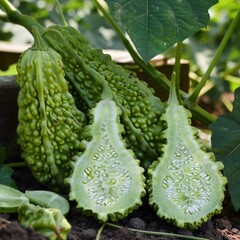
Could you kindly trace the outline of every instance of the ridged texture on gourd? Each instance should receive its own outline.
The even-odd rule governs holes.
[[[105,222],[109,219],[113,221],[123,218],[142,204],[141,197],[145,195],[145,179],[143,175],[144,169],[139,166],[139,161],[135,159],[133,151],[126,149],[125,143],[121,136],[123,131],[123,127],[120,123],[119,115],[122,113],[113,100],[101,100],[91,112],[94,116],[93,123],[87,127],[92,135],[92,140],[83,142],[86,148],[82,155],[76,157],[73,166],[73,171],[72,176],[66,180],[70,185],[70,199],[77,201],[79,209],[83,210],[84,213],[92,215],[98,219]]]
[[[100,101],[104,82],[107,81],[114,100],[123,112],[120,121],[124,124],[125,132],[123,136],[128,146],[133,150],[144,166],[148,166],[157,157],[160,150],[161,144],[159,137],[162,127],[159,121],[160,116],[164,110],[164,106],[160,99],[154,96],[152,89],[148,88],[145,82],[141,81],[137,78],[129,71],[118,65],[113,63],[109,55],[103,54],[102,50],[92,48],[84,37],[75,29],[71,27],[53,26],[48,28],[43,36],[50,46],[53,48],[62,56],[66,73],[66,77],[69,81],[74,89],[78,94],[77,96],[80,106],[85,106],[84,111],[95,106],[98,101]]]
[[[198,138],[198,130],[191,126],[191,113],[181,105],[177,104],[170,104],[166,109],[166,113],[162,115],[161,120],[167,124],[167,128],[162,132],[163,136],[166,140],[166,144],[163,147],[163,155],[151,165],[148,171],[149,177],[148,183],[150,195],[149,200],[150,204],[154,206],[158,215],[172,222],[182,228],[186,227],[194,229],[199,226],[204,222],[211,218],[211,216],[220,212],[222,208],[222,202],[224,198],[224,191],[227,180],[220,172],[223,168],[222,162],[215,162],[214,156],[211,152],[206,152],[203,145]]]
[[[63,64],[60,55],[55,51],[47,47],[44,42],[39,40],[29,49],[24,52],[19,60],[17,67],[18,74],[17,79],[20,89],[18,100],[18,104],[19,108],[18,117],[19,124],[17,128],[17,132],[19,136],[18,142],[22,150],[22,156],[31,170],[36,179],[42,183],[48,184],[48,186],[56,187],[63,184],[63,179],[69,175],[71,168],[71,157],[79,151],[79,145],[82,128],[85,123],[85,117],[83,113],[77,109],[73,97],[68,90],[68,83],[64,77]]]
[[[59,209],[53,208],[44,208],[37,205],[32,204],[28,203],[23,203],[18,209],[18,218],[22,226],[29,227],[33,229],[38,233],[45,236],[48,240],[65,240],[71,230],[71,226],[70,224],[64,216]]]

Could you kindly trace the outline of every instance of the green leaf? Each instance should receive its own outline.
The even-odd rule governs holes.
[[[70,208],[69,203],[64,197],[56,193],[50,191],[42,190],[33,190],[29,191],[29,190],[25,192],[25,196],[30,200],[30,202],[43,207],[48,208],[54,208],[59,209],[62,213],[64,215],[68,213]]]
[[[11,177],[14,171],[13,170],[13,169],[7,166],[3,165],[4,166],[0,166],[0,184],[6,185],[10,187],[16,188],[15,181],[11,178],[13,177]]]
[[[156,55],[172,46],[178,41],[182,41],[207,25],[209,18],[208,9],[219,1],[215,0],[137,0],[134,1],[130,0],[105,0],[109,7],[111,13],[118,24],[125,29],[143,60],[146,62]]]
[[[231,200],[234,207],[237,212],[240,208],[240,157],[240,97],[240,87],[235,92],[235,99],[233,105],[233,112],[225,114],[219,117],[210,127],[212,131],[212,137],[211,139],[212,143],[212,147],[217,150],[216,156],[217,160],[223,161],[224,167],[224,173],[228,180],[228,184],[229,192],[231,196]]]
[[[29,201],[27,197],[20,191],[11,187],[0,184],[0,213],[8,213],[17,212],[19,206],[20,206],[24,203],[28,203]]]

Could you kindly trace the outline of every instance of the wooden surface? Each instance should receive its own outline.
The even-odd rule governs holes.
[[[23,51],[30,47],[30,45],[24,44],[12,44],[7,42],[1,41],[0,42],[0,70],[5,71],[9,68],[9,66],[17,62],[20,56]]]

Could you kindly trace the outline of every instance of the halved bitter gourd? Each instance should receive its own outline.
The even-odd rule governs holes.
[[[100,220],[106,222],[109,218],[113,221],[124,217],[142,204],[141,197],[146,194],[144,188],[145,186],[143,173],[144,169],[139,166],[139,161],[135,159],[133,151],[126,149],[125,144],[121,136],[124,127],[120,124],[120,117],[121,111],[114,101],[109,99],[105,99],[100,101],[92,111],[93,119],[93,123],[89,126],[92,137],[91,141],[84,143],[86,148],[82,155],[75,157],[73,172],[70,178],[66,179],[70,186],[70,200],[76,200],[80,209],[87,214],[91,214]]]
[[[193,229],[197,227],[209,219],[211,216],[220,212],[222,208],[222,202],[224,198],[224,191],[227,180],[220,172],[223,168],[223,164],[215,161],[213,153],[206,152],[203,145],[198,138],[198,130],[191,125],[191,113],[181,105],[179,103],[176,95],[175,88],[173,83],[165,114],[162,115],[161,120],[167,124],[167,128],[162,132],[163,136],[166,140],[166,144],[163,147],[163,153],[161,157],[151,165],[148,171],[149,177],[148,183],[150,195],[149,200],[150,204],[154,206],[159,216],[172,222],[182,228],[186,227]]]

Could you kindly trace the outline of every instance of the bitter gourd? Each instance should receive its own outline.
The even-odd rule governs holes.
[[[60,55],[55,51],[48,47],[35,28],[35,42],[32,47],[26,50],[21,56],[18,62],[17,67],[18,74],[17,81],[20,87],[18,98],[18,107],[19,105],[18,118],[19,124],[17,128],[17,132],[19,136],[18,142],[22,150],[22,156],[31,170],[36,179],[41,183],[45,183],[54,188],[58,186],[63,187],[63,179],[68,176],[71,169],[71,157],[79,151],[79,146],[82,128],[85,123],[85,115],[76,108],[73,96],[68,92],[68,83],[64,76],[63,64]]]
[[[143,174],[144,169],[139,166],[139,161],[135,159],[135,156],[132,150],[127,149],[121,135],[124,129],[120,122],[120,118],[121,110],[112,99],[104,99],[99,101],[94,109],[91,110],[91,115],[93,115],[93,123],[85,128],[92,134],[92,140],[81,142],[85,145],[85,150],[80,156],[76,156],[73,165],[73,174],[66,180],[70,185],[70,200],[77,200],[78,206],[84,213],[92,215],[98,219],[105,222],[109,219],[113,221],[123,218],[142,204],[141,198],[145,193],[145,178]]]
[[[163,154],[159,159],[152,163],[148,171],[149,177],[148,183],[149,189],[149,202],[157,211],[158,215],[174,223],[179,227],[183,227],[196,228],[204,222],[208,220],[211,216],[220,212],[222,208],[222,202],[224,198],[224,191],[227,180],[220,172],[223,168],[223,163],[214,161],[214,153],[206,152],[203,145],[198,138],[198,130],[191,125],[191,112],[179,104],[176,94],[174,86],[172,86],[167,108],[165,113],[162,115],[161,120],[167,127],[162,133],[162,137],[166,139],[166,143],[163,147]]]
[[[112,61],[109,55],[103,54],[102,50],[92,48],[82,34],[72,27],[55,26],[51,26],[44,32],[43,37],[47,43],[61,55],[63,60],[67,79],[71,84],[74,90],[78,93],[77,98],[81,106],[85,106],[88,109],[94,107],[97,102],[101,100],[101,96],[103,89],[104,81],[107,81],[109,87],[115,102],[122,109],[121,122],[124,124],[125,132],[123,136],[127,144],[135,153],[141,161],[143,166],[147,167],[158,156],[161,146],[161,141],[159,137],[162,127],[159,121],[160,116],[164,110],[164,104],[153,94],[153,90],[147,87],[146,83],[135,77],[131,72],[116,64]]]

